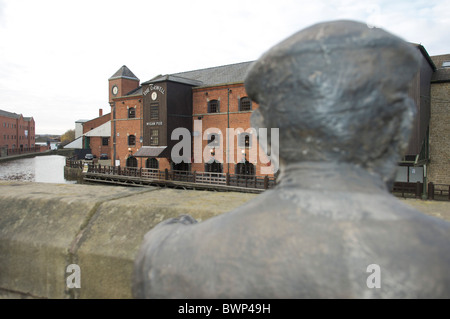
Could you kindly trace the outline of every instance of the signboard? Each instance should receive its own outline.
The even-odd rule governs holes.
[[[161,121],[157,121],[159,122],[147,122],[146,125],[149,126],[159,126],[163,125],[163,122]]]
[[[89,169],[88,163],[84,163],[83,171],[81,172],[86,173],[88,172],[88,167]]]

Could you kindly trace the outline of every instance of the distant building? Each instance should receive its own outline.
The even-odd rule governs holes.
[[[44,134],[42,135],[36,135],[36,141],[35,145],[37,145],[41,146],[41,150],[45,149],[52,150],[56,150],[61,143],[60,140],[60,136],[58,135],[54,135]]]
[[[110,154],[110,146],[111,128],[110,123],[111,114],[107,114],[103,115],[103,110],[99,108],[99,117],[85,122],[83,124],[83,142],[82,140],[83,149],[90,149],[92,154],[99,158],[102,153]]]
[[[107,114],[103,115],[103,109],[99,109],[99,117],[89,120],[79,120],[75,122],[75,139],[63,147],[66,149],[75,149],[75,156],[81,160],[86,154],[90,153],[99,158],[101,154],[108,154],[108,158],[111,152],[110,148],[111,130],[111,114]]]
[[[35,122],[33,117],[23,117],[23,115],[2,110],[0,110],[0,147],[9,150],[15,150],[26,151],[35,147]]]

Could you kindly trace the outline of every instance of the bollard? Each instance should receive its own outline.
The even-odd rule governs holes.
[[[422,190],[422,185],[418,180],[416,183],[416,190],[415,194],[416,198],[419,198],[421,196]]]
[[[264,189],[268,189],[269,185],[269,177],[266,175],[264,178]]]

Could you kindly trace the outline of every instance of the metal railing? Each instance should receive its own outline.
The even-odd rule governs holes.
[[[2,153],[6,156],[20,155],[25,154],[33,153],[37,153],[41,152],[41,148],[40,146],[36,146],[34,147],[26,148],[22,148],[6,149],[5,147],[6,152],[0,152],[0,158],[2,155]]]

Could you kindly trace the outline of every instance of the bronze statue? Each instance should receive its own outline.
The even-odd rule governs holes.
[[[187,215],[165,221],[147,233],[136,260],[132,291],[137,298],[450,298],[450,223],[428,216],[402,203],[388,192],[388,186],[393,180],[397,163],[408,144],[415,107],[408,94],[409,87],[419,68],[419,51],[407,42],[382,30],[352,21],[335,21],[314,25],[295,34],[271,49],[253,64],[246,77],[245,84],[248,95],[259,104],[250,121],[255,129],[279,127],[279,147],[280,175],[277,187],[264,193],[237,209],[199,223]]]

